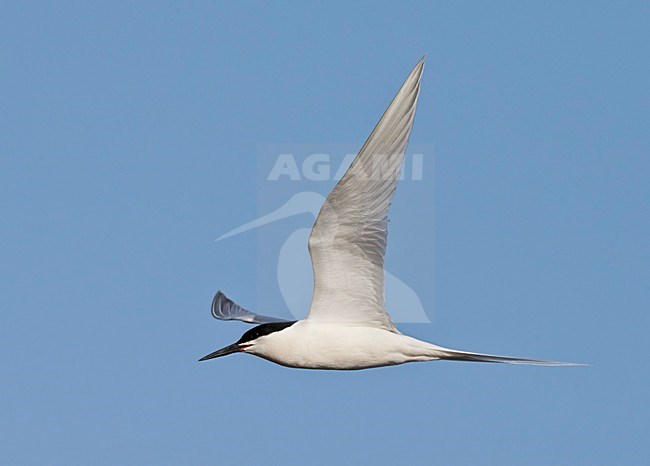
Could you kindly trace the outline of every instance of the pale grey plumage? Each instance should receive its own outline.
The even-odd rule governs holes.
[[[390,318],[384,304],[384,257],[386,249],[388,229],[388,212],[398,181],[416,110],[424,61],[424,57],[411,72],[346,173],[329,195],[322,207],[312,230],[309,240],[309,250],[311,255],[314,275],[314,291],[308,320],[328,322],[361,322],[396,332],[396,328]]]
[[[214,297],[212,302],[211,311],[212,315],[217,319],[224,320],[237,320],[252,324],[258,324],[278,322],[285,322],[286,320],[254,313],[244,308],[228,298],[227,296],[220,291],[218,291]]]

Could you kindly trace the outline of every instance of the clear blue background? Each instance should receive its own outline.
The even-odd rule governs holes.
[[[0,362],[0,461],[4,464],[576,464],[641,464],[647,460],[650,423],[647,335],[650,322],[649,269],[649,8],[647,2],[328,2],[318,6],[287,2],[3,2],[0,8]],[[436,144],[435,218],[421,219],[418,201],[398,193],[392,213],[389,265],[420,291],[424,306],[435,310],[435,324],[401,327],[417,337],[468,350],[592,363],[586,368],[550,368],[444,363],[419,364],[350,373],[297,371],[240,355],[203,364],[195,359],[238,338],[246,326],[212,320],[208,304],[219,287],[244,304],[254,302],[255,236],[243,236],[218,244],[213,238],[256,215],[255,153],[258,142],[362,142],[409,70],[424,52],[429,57],[412,141]],[[421,273],[418,248],[435,241],[435,278]]]

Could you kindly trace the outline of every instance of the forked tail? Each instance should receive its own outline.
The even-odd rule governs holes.
[[[448,360],[472,362],[480,362],[531,365],[550,366],[583,366],[587,364],[566,362],[540,360],[519,358],[502,356],[467,352],[448,349],[445,348],[440,357],[441,360]]]

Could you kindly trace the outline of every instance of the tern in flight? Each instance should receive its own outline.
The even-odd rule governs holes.
[[[424,61],[424,57],[414,68],[366,141],[346,173],[323,203],[309,237],[308,246],[313,267],[314,287],[310,310],[306,320],[287,321],[254,313],[243,308],[218,291],[212,303],[212,314],[216,319],[242,321],[258,325],[248,331],[236,342],[203,357],[201,361],[236,353],[248,353],[288,367],[309,369],[354,370],[402,364],[409,362],[444,360],[556,366],[576,365],[572,363],[526,359],[468,352],[442,347],[404,335],[394,325],[385,306],[384,295],[384,259],[387,242],[388,212],[398,181],[416,110]]]

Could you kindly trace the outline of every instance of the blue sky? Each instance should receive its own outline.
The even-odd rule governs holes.
[[[0,368],[0,461],[4,464],[493,464],[640,464],[647,460],[649,430],[647,336],[650,320],[649,112],[648,5],[644,2],[328,2],[324,4],[185,2],[4,2],[0,8],[0,86]],[[435,175],[399,188],[393,207],[387,266],[415,289],[434,323],[401,325],[402,330],[423,339],[466,350],[592,363],[586,368],[551,368],[445,363],[416,364],[350,373],[297,371],[239,355],[202,364],[197,358],[237,339],[247,326],[212,320],[208,305],[217,288],[261,312],[283,315],[287,310],[257,302],[258,275],[276,264],[259,264],[259,241],[270,229],[216,243],[214,238],[258,215],[258,143],[361,144],[413,65],[426,52],[428,59],[412,142],[435,146]],[[295,226],[309,226],[308,217],[294,218]]]

